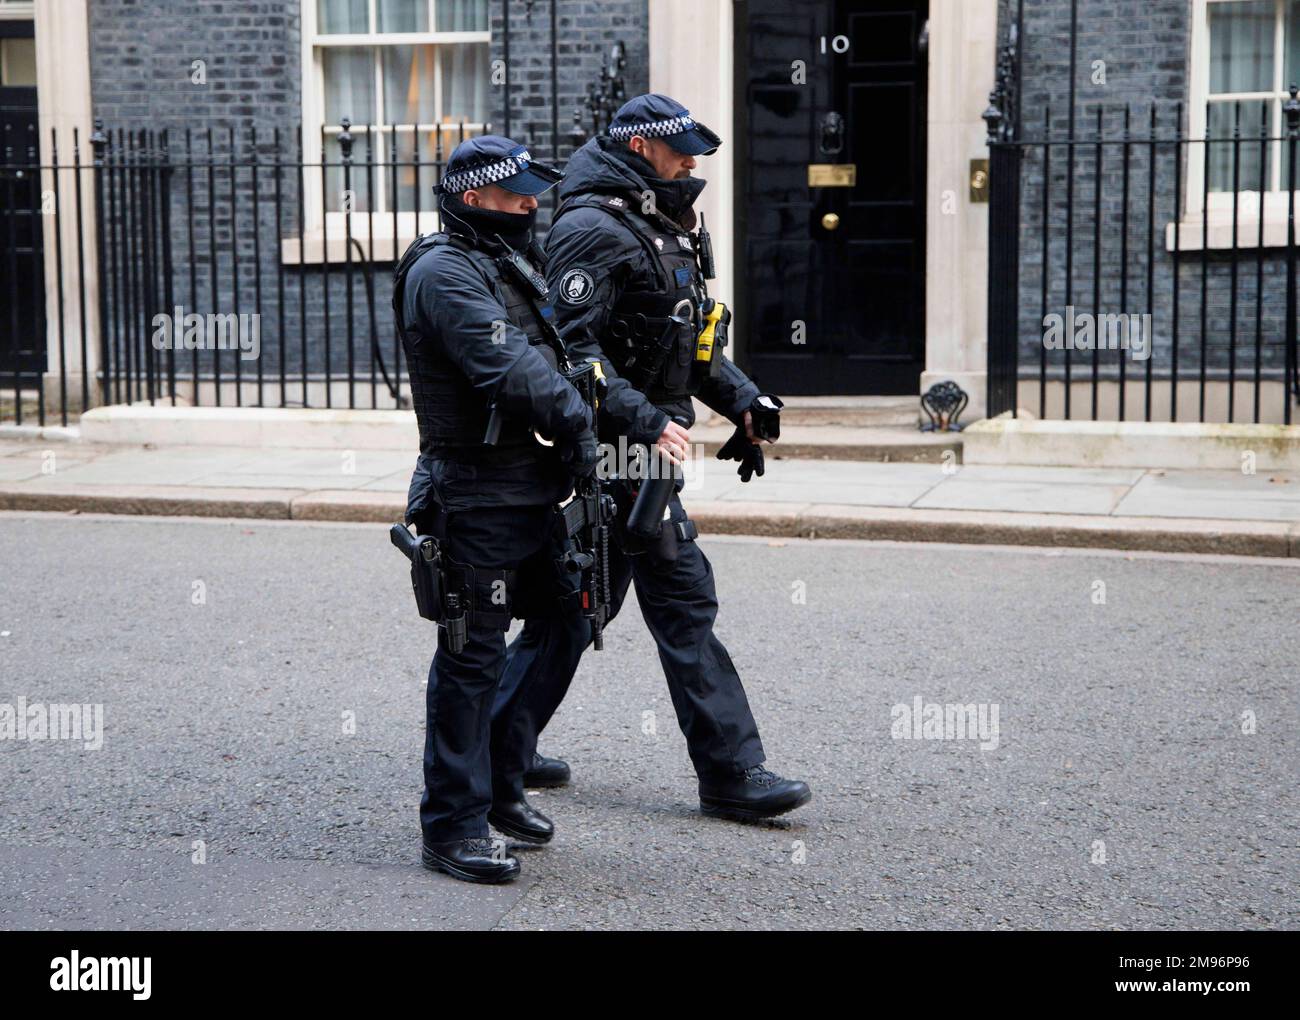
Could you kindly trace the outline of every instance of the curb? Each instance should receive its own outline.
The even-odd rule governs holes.
[[[1300,557],[1300,524],[1269,522],[990,512],[809,505],[785,514],[757,513],[725,503],[692,505],[691,516],[703,532],[829,539],[1108,549],[1112,550],[1273,557]]]
[[[1300,523],[1127,517],[847,506],[828,504],[792,504],[775,511],[771,504],[736,502],[695,502],[688,508],[701,533],[777,537],[1081,548],[1291,558],[1300,558]],[[334,491],[192,487],[183,492],[168,486],[80,486],[75,487],[28,489],[0,486],[0,510],[384,523],[401,520],[406,502],[404,494],[348,490]]]

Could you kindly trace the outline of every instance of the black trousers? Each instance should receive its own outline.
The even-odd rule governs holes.
[[[430,668],[426,701],[426,726],[423,770],[425,787],[420,808],[421,828],[427,842],[445,842],[488,834],[487,814],[495,790],[522,791],[522,776],[536,746],[532,726],[520,717],[519,707],[531,696],[540,673],[537,668],[518,670],[513,680],[513,693],[494,707],[507,661],[505,638],[509,617],[489,621],[470,619],[465,646],[455,654],[447,647],[445,629],[438,628],[438,648]],[[561,579],[554,562],[562,551],[552,507],[500,507],[447,513],[442,550],[451,560],[478,568],[516,571],[505,591],[489,577],[476,578],[474,606],[500,616],[507,610],[552,622],[548,630],[548,660],[574,670],[590,632],[580,614],[562,612]]]
[[[642,615],[655,641],[674,708],[697,775],[735,772],[765,761],[761,740],[741,680],[726,649],[712,631],[718,608],[712,566],[694,541],[679,542],[675,559],[668,559],[657,548],[632,556],[611,545],[611,620],[619,612],[630,585],[634,585]],[[560,617],[527,619],[524,629],[511,644],[494,714],[510,713],[514,734],[531,760],[537,739],[568,691],[578,660],[572,655],[575,614],[581,626],[586,626],[575,607]],[[687,518],[677,495],[669,504],[673,525]]]

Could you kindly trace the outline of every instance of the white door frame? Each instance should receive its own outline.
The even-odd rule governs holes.
[[[72,142],[74,126],[79,132],[81,165],[93,164],[88,11],[87,0],[41,0],[24,16],[35,21],[40,162],[46,167],[52,164],[51,133],[57,133],[59,164],[70,167],[73,160]],[[80,396],[82,372],[88,373],[91,402],[98,400],[95,375],[99,366],[99,312],[93,171],[82,170],[83,263],[78,267],[76,195],[73,171],[60,172],[59,200],[64,283],[63,334],[69,403]],[[55,216],[44,216],[44,254],[47,368],[46,393],[58,385],[60,336]],[[77,301],[82,271],[85,275],[86,365],[81,364],[81,316]],[[53,190],[53,172],[42,170],[42,195]],[[5,17],[22,16],[20,11],[4,11]]]

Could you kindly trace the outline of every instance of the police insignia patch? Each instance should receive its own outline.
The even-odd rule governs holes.
[[[590,274],[582,269],[571,269],[562,276],[559,288],[561,298],[570,305],[582,305],[592,298],[595,290],[594,282]]]

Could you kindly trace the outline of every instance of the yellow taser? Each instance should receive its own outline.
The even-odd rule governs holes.
[[[705,324],[697,339],[695,358],[697,368],[710,366],[714,360],[715,350],[725,347],[727,342],[727,330],[732,317],[730,311],[722,302],[714,301],[705,316]]]

